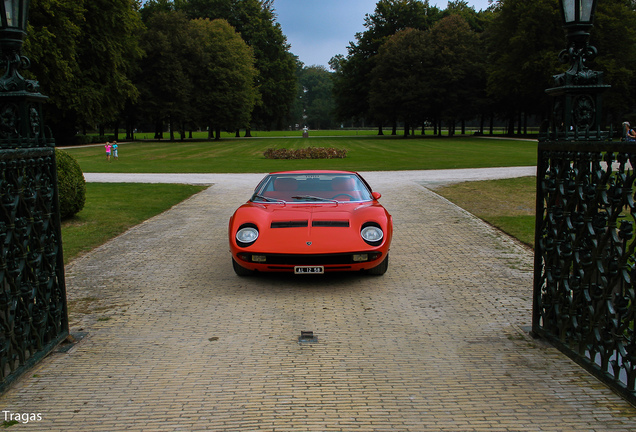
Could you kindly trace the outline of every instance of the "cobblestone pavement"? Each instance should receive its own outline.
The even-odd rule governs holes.
[[[226,240],[227,220],[235,208],[246,200],[259,175],[232,175],[167,212],[140,225],[66,267],[72,331],[89,333],[67,353],[54,353],[41,362],[0,398],[5,420],[11,413],[41,413],[41,420],[12,426],[11,430],[50,431],[636,431],[636,410],[552,347],[527,336],[531,313],[532,253],[407,177],[369,173],[367,178],[394,216],[395,234],[388,273],[381,277],[346,275],[318,277],[266,276],[242,279],[233,273]],[[317,343],[298,343],[300,331],[313,330]]]

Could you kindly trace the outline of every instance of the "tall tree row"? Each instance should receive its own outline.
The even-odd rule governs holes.
[[[558,0],[495,0],[486,11],[476,11],[463,0],[450,1],[446,10],[430,6],[428,0],[379,0],[375,11],[363,20],[366,30],[358,34],[348,48],[348,56],[335,56],[330,63],[334,73],[334,92],[337,118],[395,127],[398,122],[404,125],[406,135],[410,127],[428,123],[438,126],[445,122],[452,134],[457,123],[476,118],[483,129],[485,120],[496,118],[507,122],[509,132],[523,133],[530,116],[539,121],[547,115],[548,100],[544,90],[552,86],[552,76],[563,71],[565,66],[558,63],[558,53],[567,46],[561,23]],[[636,4],[630,0],[604,0],[598,2],[596,21],[590,43],[598,48],[600,54],[592,67],[605,71],[606,79],[612,86],[605,99],[610,120],[617,121],[633,110],[636,83],[633,79],[636,50]]]
[[[355,35],[346,55],[334,56],[330,62],[333,73],[320,66],[304,67],[292,53],[276,17],[275,0],[146,0],[46,0],[32,0],[24,50],[33,67],[24,73],[39,80],[42,93],[48,95],[47,122],[61,145],[83,130],[125,127],[129,137],[135,127],[154,128],[159,137],[166,129],[183,137],[187,130],[206,129],[217,137],[221,130],[280,129],[301,123],[320,128],[333,127],[335,122],[393,128],[403,124],[406,134],[422,124],[445,125],[451,133],[466,121],[478,119],[483,130],[496,119],[507,123],[509,132],[523,133],[530,118],[545,119],[548,103],[544,90],[552,86],[552,77],[567,67],[558,63],[558,54],[566,44],[557,0],[494,0],[488,10],[476,11],[463,0],[449,1],[445,10],[430,5],[428,0],[378,0],[374,12],[363,17],[365,30]],[[636,6],[633,0],[600,0],[590,42],[600,52],[591,67],[605,72],[606,80],[613,88],[605,94],[605,107],[611,121],[635,120]]]
[[[24,50],[33,63],[32,73],[40,82],[42,92],[50,97],[47,120],[59,142],[65,142],[86,128],[118,128],[125,123],[128,134],[141,123],[155,127],[159,133],[167,126],[171,133],[189,128],[209,128],[218,134],[220,130],[281,127],[287,120],[296,93],[295,58],[289,51],[289,46],[275,17],[272,0],[150,0],[143,3],[137,0],[31,0],[29,27]]]

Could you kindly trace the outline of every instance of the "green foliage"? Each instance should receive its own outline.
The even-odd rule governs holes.
[[[193,29],[198,50],[194,54],[194,62],[197,66],[192,77],[196,91],[193,97],[193,103],[201,114],[203,120],[214,126],[218,135],[221,129],[231,130],[249,126],[252,110],[258,98],[254,85],[257,72],[254,66],[254,59],[252,50],[229,23],[224,20],[194,19],[190,23]]]
[[[58,182],[58,189],[60,213],[61,218],[66,218],[71,217],[83,209],[86,198],[86,185],[82,170],[76,160],[68,153],[62,150],[56,149],[56,162]]]
[[[296,118],[294,123],[305,125],[313,129],[325,129],[334,127],[334,122],[332,114],[334,109],[334,104],[332,95],[333,87],[332,74],[326,70],[323,66],[311,66],[299,69],[298,76],[299,87],[298,91],[300,92],[298,100],[302,101],[302,108],[301,113],[306,116],[306,121],[302,118]]]
[[[460,15],[448,15],[427,30],[407,29],[396,33],[381,46],[371,75],[370,108],[375,117],[386,122],[402,121],[417,125],[424,119],[440,119],[471,118],[476,115],[478,106],[476,96],[486,80],[484,68],[480,66],[483,53],[480,47],[478,36]]]
[[[258,72],[257,102],[252,113],[252,123],[264,129],[274,127],[281,128],[294,100],[296,83],[295,68],[295,58],[289,51],[289,46],[280,24],[276,23],[273,7],[273,1],[251,0],[176,0],[175,9],[185,12],[189,19],[207,18],[211,20],[220,19],[226,20],[252,49],[255,62],[254,66]]]
[[[598,3],[594,28],[591,33],[591,44],[597,48],[599,55],[594,62],[594,66],[605,72],[605,82],[611,84],[612,88],[604,94],[603,104],[613,121],[618,124],[623,120],[636,121],[634,102],[636,95],[636,87],[635,83],[636,73],[634,66],[636,62],[636,6],[634,2],[623,0],[607,0]]]
[[[152,15],[146,23],[147,31],[140,37],[140,45],[146,54],[140,63],[140,71],[136,79],[136,84],[141,94],[141,98],[138,107],[144,115],[159,125],[166,118],[170,124],[170,130],[175,131],[174,125],[192,118],[194,114],[191,100],[194,89],[192,76],[195,65],[191,60],[194,54],[196,47],[195,35],[189,21],[184,14],[176,12],[160,12]]]
[[[496,16],[489,27],[487,40],[490,50],[488,93],[498,104],[499,110],[514,116],[518,112],[541,113],[547,105],[545,89],[552,86],[551,77],[559,71],[558,52],[565,47],[564,31],[560,28],[561,19],[557,0],[539,0],[531,2],[523,0],[507,0],[499,2]]]
[[[142,28],[137,0],[32,0],[29,12],[29,27],[25,44],[25,54],[32,60],[34,76],[40,81],[42,92],[50,97],[48,123],[59,142],[65,142],[74,135],[77,129],[87,124],[101,124],[114,120],[122,110],[127,100],[136,98],[137,90],[131,80],[134,63],[142,54],[138,46],[138,36]]]
[[[345,149],[327,148],[321,147],[310,147],[299,149],[275,148],[268,148],[264,153],[264,157],[268,159],[324,159],[345,158],[347,154],[347,150]]]

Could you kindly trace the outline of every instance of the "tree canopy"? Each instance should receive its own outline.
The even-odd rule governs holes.
[[[65,143],[81,130],[115,128],[125,121],[129,139],[135,126],[156,129],[158,137],[167,129],[171,132],[197,129],[222,130],[278,129],[303,123],[313,128],[331,127],[337,123],[384,126],[402,124],[408,130],[421,124],[448,125],[451,134],[457,122],[478,120],[483,131],[485,119],[507,121],[509,132],[520,132],[530,117],[537,122],[547,115],[548,99],[544,90],[552,86],[552,77],[566,69],[558,60],[558,53],[567,46],[557,0],[494,0],[488,10],[476,11],[463,0],[449,1],[445,10],[429,4],[428,0],[378,0],[373,13],[361,17],[365,30],[355,35],[345,54],[334,56],[329,63],[332,72],[319,65],[304,66],[292,52],[276,16],[274,0],[146,0],[32,0],[24,52],[33,66],[24,73],[40,82],[42,93],[48,96],[46,120],[60,143]],[[636,59],[636,4],[631,0],[607,0],[599,2],[590,42],[599,53],[591,67],[605,72],[605,81],[613,86],[605,95],[604,105],[611,121],[636,120],[634,66]]]

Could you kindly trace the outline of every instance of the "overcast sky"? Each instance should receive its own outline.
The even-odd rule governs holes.
[[[274,0],[274,6],[277,16],[277,20],[281,25],[291,47],[290,51],[297,56],[306,66],[317,65],[322,65],[328,68],[328,61],[337,54],[347,55],[347,47],[350,41],[355,41],[355,34],[365,30],[363,26],[365,14],[370,14],[374,12],[377,0]],[[468,0],[468,4],[479,10],[488,8],[490,0]],[[429,4],[444,10],[447,6],[447,0],[429,0]]]

